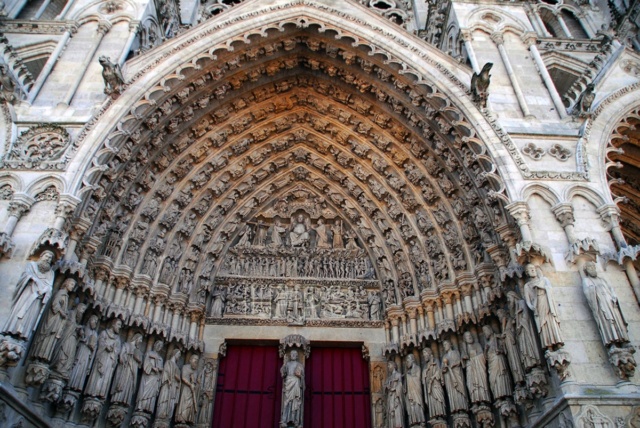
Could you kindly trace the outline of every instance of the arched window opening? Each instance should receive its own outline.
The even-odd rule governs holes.
[[[580,39],[588,39],[589,37],[583,27],[580,21],[573,12],[565,9],[564,8],[561,12],[563,20],[564,20],[567,27],[573,38]]]
[[[54,20],[63,10],[68,0],[35,0],[33,1],[29,1],[23,8],[17,17],[19,19],[31,19]]]
[[[560,24],[554,14],[550,10],[546,9],[540,9],[540,16],[547,32],[553,37],[564,37],[565,34]]]

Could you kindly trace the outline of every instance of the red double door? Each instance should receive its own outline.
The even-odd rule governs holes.
[[[280,368],[283,362],[278,356],[277,346],[238,346],[228,346],[227,355],[220,362],[212,428],[278,428],[280,415],[282,383]],[[371,428],[369,379],[367,362],[363,360],[360,348],[330,348],[314,347],[310,356],[305,365],[305,395],[304,428]]]

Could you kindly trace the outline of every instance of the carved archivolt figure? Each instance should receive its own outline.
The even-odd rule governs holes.
[[[430,348],[424,348],[422,352],[424,360],[424,368],[422,374],[423,386],[430,419],[446,416],[446,409],[444,387],[444,381],[441,369]]]
[[[450,407],[452,413],[468,410],[468,402],[466,393],[460,353],[456,350],[452,348],[450,341],[446,340],[442,343],[445,353],[442,359],[442,371],[444,375],[445,384]]]
[[[463,338],[466,345],[466,350],[468,359],[466,363],[466,378],[470,401],[474,403],[486,402],[490,402],[487,374],[486,360],[481,345],[475,341],[471,332],[467,331],[463,334]]]
[[[540,358],[531,321],[525,301],[519,295],[512,291],[507,293],[507,297],[511,314],[515,320],[516,335],[518,347],[522,358],[522,362],[526,370],[528,370],[540,364]]]
[[[620,309],[617,296],[611,285],[604,279],[599,277],[597,272],[595,263],[591,262],[586,262],[582,274],[582,287],[601,335],[604,344],[608,346],[614,343],[625,343],[629,341],[626,323]]]
[[[410,354],[406,357],[406,382],[405,386],[406,402],[406,407],[408,416],[409,426],[413,427],[416,426],[425,427],[424,407],[422,398],[421,371],[419,365],[415,363],[414,355]]]
[[[119,361],[111,391],[111,401],[115,403],[130,404],[136,389],[137,383],[138,372],[142,358],[142,354],[139,348],[142,338],[142,334],[135,334],[130,341],[123,344],[119,357]]]
[[[51,297],[52,287],[54,279],[54,273],[51,267],[54,256],[53,252],[49,251],[44,251],[40,256],[38,261],[28,263],[17,284],[12,301],[12,310],[2,331],[2,334],[13,336],[23,340],[27,340],[35,329],[43,310]]]
[[[175,421],[179,423],[195,423],[197,412],[197,388],[198,384],[197,379],[197,372],[199,357],[196,355],[192,355],[188,364],[183,365],[181,378],[182,386],[180,396],[180,400],[178,404],[175,417]]]
[[[400,373],[397,370],[395,362],[390,361],[387,366],[388,368],[388,374],[385,382],[384,391],[387,401],[387,428],[404,428],[404,415],[402,393],[402,381]]]
[[[100,333],[98,344],[98,348],[92,370],[85,389],[85,395],[100,398],[106,398],[113,374],[116,367],[121,345],[119,333],[122,323],[120,319],[115,319],[107,329]]]
[[[555,303],[551,295],[552,289],[550,282],[547,278],[543,276],[536,266],[532,264],[528,264],[525,268],[526,275],[531,278],[524,286],[524,292],[527,305],[534,313],[535,318],[542,344],[547,348],[551,350],[555,347],[563,345],[563,340],[561,336],[560,323],[556,310]]]
[[[286,426],[292,423],[294,427],[298,427],[302,426],[302,411],[304,387],[304,368],[298,360],[298,354],[296,350],[292,350],[289,355],[289,361],[285,362],[281,369],[281,374],[283,378],[283,402],[281,419],[280,424]]]
[[[494,399],[510,396],[512,393],[511,381],[507,361],[505,357],[505,350],[490,326],[486,325],[482,329],[486,340],[485,350],[486,351],[489,369],[489,380]]]
[[[79,340],[80,340],[69,380],[68,386],[71,390],[78,391],[82,391],[86,377],[89,375],[93,360],[94,354],[98,344],[98,336],[97,332],[98,322],[98,317],[95,315],[91,315],[84,329],[79,332]]]
[[[53,354],[55,345],[63,332],[63,327],[66,319],[69,299],[69,294],[74,288],[76,284],[75,280],[71,279],[67,279],[63,283],[60,289],[53,298],[47,315],[41,327],[38,335],[33,342],[31,354],[32,358],[42,360],[48,362]]]
[[[137,411],[143,411],[147,413],[152,414],[155,407],[157,397],[160,390],[163,367],[164,363],[160,353],[164,345],[163,341],[158,340],[154,343],[153,348],[146,353],[143,365],[143,372],[138,393],[136,408]]]
[[[180,376],[180,370],[177,364],[177,361],[180,356],[180,351],[176,349],[166,363],[163,370],[160,392],[158,396],[157,412],[156,415],[157,419],[168,420],[173,416],[175,405],[179,393],[181,377]]]
[[[81,326],[82,320],[87,307],[84,303],[80,303],[65,320],[63,329],[60,335],[59,343],[54,352],[51,361],[51,369],[57,373],[63,379],[68,379],[73,365],[79,342],[83,339],[83,330]]]

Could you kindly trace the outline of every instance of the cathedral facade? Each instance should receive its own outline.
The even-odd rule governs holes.
[[[640,4],[632,0],[176,0],[5,0],[0,19],[0,140],[0,427],[413,428],[640,427],[640,385],[635,354],[640,341]]]

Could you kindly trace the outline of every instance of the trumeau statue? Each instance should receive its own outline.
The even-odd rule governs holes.
[[[111,401],[115,403],[130,404],[136,391],[138,372],[142,359],[142,355],[139,346],[143,338],[141,334],[135,334],[130,340],[122,345],[121,351],[119,357],[119,362],[111,389]]]
[[[603,343],[607,346],[617,343],[625,343],[629,342],[629,338],[625,321],[620,309],[618,299],[614,290],[610,284],[604,279],[598,276],[595,263],[591,262],[586,262],[582,273],[582,287],[592,312],[600,333]]]
[[[38,262],[29,262],[26,267],[19,280],[14,293],[12,304],[12,310],[1,333],[15,337],[23,340],[27,340],[35,329],[43,311],[51,296],[54,274],[52,267],[52,262],[54,257],[54,253],[50,251],[44,251],[40,256]]]
[[[157,397],[159,393],[161,384],[163,367],[164,363],[160,353],[164,345],[163,341],[159,340],[154,343],[152,348],[146,353],[143,364],[143,374],[140,383],[136,405],[136,410],[152,414],[155,407]]]
[[[393,361],[387,363],[388,373],[384,388],[384,392],[386,396],[387,404],[387,428],[404,428],[404,415],[402,391],[402,378],[400,374],[397,370],[396,365]]]
[[[450,341],[446,340],[442,342],[444,353],[442,360],[442,371],[444,375],[445,384],[450,408],[452,413],[466,411],[468,407],[468,402],[467,398],[460,354],[457,350],[453,349]]]
[[[475,341],[471,332],[467,331],[462,335],[466,346],[466,374],[467,386],[469,393],[469,398],[472,403],[490,402],[488,381],[487,378],[487,370],[486,359],[480,344]]]
[[[438,362],[430,348],[424,348],[422,352],[424,360],[424,368],[422,374],[423,385],[429,416],[432,420],[441,417],[446,416],[446,409],[443,374]]]
[[[284,363],[281,369],[281,375],[283,378],[283,400],[281,417],[280,422],[280,427],[287,427],[291,425],[297,428],[302,426],[303,399],[304,389],[304,367],[298,360],[298,351],[292,350],[289,355],[289,360]]]
[[[60,338],[63,331],[63,327],[68,314],[67,312],[69,300],[69,294],[74,288],[76,284],[75,280],[71,279],[66,279],[63,283],[60,289],[53,298],[46,317],[41,326],[39,333],[32,344],[31,353],[31,358],[48,362],[53,354],[56,343]]]
[[[176,422],[181,423],[193,423],[196,421],[197,411],[198,385],[197,372],[199,357],[196,355],[192,355],[188,364],[183,365],[181,378],[182,386],[180,396],[180,400],[177,407],[175,418]]]
[[[117,362],[121,347],[119,332],[122,324],[122,320],[115,318],[107,329],[100,333],[97,351],[91,372],[84,391],[85,395],[100,398],[106,398],[114,371],[116,368]]]
[[[180,370],[177,364],[177,361],[180,356],[180,351],[176,348],[165,364],[162,376],[160,392],[158,396],[157,403],[156,418],[160,420],[169,420],[173,416],[175,405],[179,395],[181,378],[180,375]]]
[[[412,353],[406,356],[406,380],[405,387],[406,407],[408,416],[409,426],[413,427],[417,426],[422,427],[426,426],[424,414],[424,406],[422,396],[421,373],[420,366],[416,362]]]
[[[483,325],[483,331],[486,341],[485,349],[487,357],[489,370],[489,381],[494,399],[497,399],[509,396],[512,394],[511,380],[509,374],[509,370],[505,356],[505,351],[497,336],[489,325]]]
[[[97,315],[91,315],[84,329],[80,331],[79,338],[80,340],[68,384],[69,389],[76,391],[82,391],[87,375],[89,375],[92,364],[95,351],[98,345],[98,338],[97,329],[99,321]]]
[[[525,266],[525,271],[530,280],[524,284],[524,293],[526,302],[528,306],[534,313],[539,335],[542,343],[545,348],[552,350],[556,347],[563,345],[563,340],[561,336],[560,323],[556,310],[555,303],[551,294],[552,290],[551,283],[539,270],[534,264],[529,264]]]

